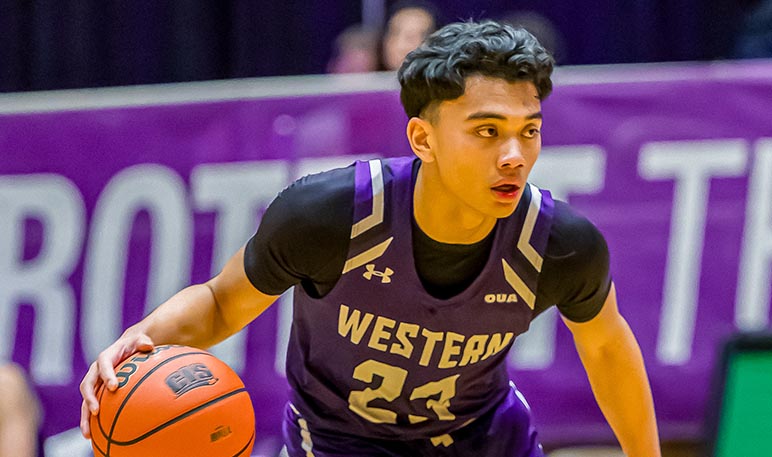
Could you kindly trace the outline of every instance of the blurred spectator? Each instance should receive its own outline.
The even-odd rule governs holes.
[[[335,39],[333,55],[327,66],[327,73],[361,73],[375,71],[378,65],[377,58],[378,35],[376,31],[368,28],[360,24],[356,24],[348,27]]]
[[[22,369],[13,363],[0,363],[0,456],[29,457],[34,457],[38,455],[38,434],[41,417],[40,408],[38,401],[28,382]]]
[[[506,14],[499,19],[500,22],[523,28],[530,32],[546,49],[552,53],[557,63],[566,62],[567,56],[564,37],[558,28],[550,19],[539,13],[534,11],[514,11]]]
[[[394,5],[389,14],[379,49],[380,55],[380,70],[394,71],[398,70],[407,54],[419,46],[428,35],[437,28],[437,10],[430,2],[415,0],[413,1],[401,1]]]
[[[749,2],[746,13],[735,42],[733,56],[735,58],[768,58],[772,57],[772,0],[759,0]]]

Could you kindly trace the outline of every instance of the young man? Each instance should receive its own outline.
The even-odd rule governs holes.
[[[82,430],[88,438],[88,413],[98,408],[93,389],[100,381],[115,389],[114,365],[136,350],[149,350],[153,344],[172,343],[209,347],[241,329],[269,306],[282,292],[295,284],[295,309],[286,372],[292,389],[283,427],[290,456],[407,456],[426,455],[543,456],[523,398],[507,378],[505,357],[515,337],[527,330],[531,319],[555,303],[571,331],[599,404],[628,456],[650,457],[660,455],[653,404],[640,350],[625,320],[620,316],[608,268],[608,251],[603,237],[590,222],[526,181],[540,150],[541,102],[551,91],[552,58],[528,32],[491,22],[450,24],[430,36],[424,44],[409,54],[399,72],[402,102],[408,115],[407,136],[416,157],[370,161],[303,178],[282,192],[268,209],[255,236],[207,283],[186,288],[128,330],[93,363],[82,383]]]

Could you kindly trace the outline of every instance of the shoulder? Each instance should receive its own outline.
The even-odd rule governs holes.
[[[611,285],[609,251],[605,238],[597,227],[586,217],[563,201],[555,201],[554,215],[544,259],[543,267],[539,282],[537,303],[540,312],[554,304],[558,306],[561,313],[572,321],[581,322],[592,319],[600,310],[605,300]]]
[[[0,363],[0,385],[6,386],[10,386],[14,389],[20,388],[26,385],[26,378],[22,369],[17,365],[13,363]]]
[[[354,166],[332,170],[298,179],[279,194],[268,207],[255,234],[246,245],[244,263],[248,279],[262,292],[275,295],[302,281],[318,284],[334,283],[340,273],[346,257],[353,213],[354,179]]]
[[[329,219],[324,217],[332,209],[352,205],[354,192],[354,166],[345,167],[305,176],[297,180],[280,192],[270,206],[270,210],[275,213],[274,217],[281,217],[294,221],[304,220],[313,221],[323,221]]]
[[[25,414],[38,414],[36,394],[23,369],[14,363],[0,363],[0,385],[5,394],[0,400],[0,411],[5,415],[23,414],[20,408],[25,408]]]
[[[555,200],[554,214],[546,252],[546,257],[560,258],[577,257],[580,261],[588,256],[603,255],[608,255],[608,248],[604,236],[590,220],[566,203],[559,200]]]

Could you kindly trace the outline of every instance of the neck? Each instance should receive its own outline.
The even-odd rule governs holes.
[[[452,244],[471,244],[481,241],[492,231],[496,223],[496,218],[482,214],[459,200],[453,196],[449,196],[447,191],[442,187],[440,179],[432,164],[423,163],[419,169],[413,196],[414,206],[414,217],[420,229],[431,238],[438,242]]]

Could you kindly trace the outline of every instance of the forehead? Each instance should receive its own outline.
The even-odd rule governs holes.
[[[456,99],[443,101],[439,106],[441,112],[454,113],[458,115],[466,115],[476,112],[489,112],[498,113],[508,117],[518,117],[540,111],[541,105],[535,85],[530,81],[508,81],[501,78],[474,75],[467,77],[464,94]]]

